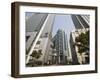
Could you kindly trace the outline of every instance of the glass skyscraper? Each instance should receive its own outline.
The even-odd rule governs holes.
[[[53,39],[53,42],[56,50],[57,58],[57,63],[60,64],[67,64],[67,60],[68,50],[67,40],[67,36],[65,35],[65,31],[61,29],[59,29]]]

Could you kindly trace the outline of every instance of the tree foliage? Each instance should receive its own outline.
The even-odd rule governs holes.
[[[75,39],[75,43],[76,41],[75,45],[78,46],[78,52],[81,53],[85,52],[89,50],[89,31],[88,31],[84,33],[82,33],[77,37]]]
[[[42,50],[38,50],[37,52],[35,49],[31,55],[33,57],[37,59],[40,58],[42,54]]]

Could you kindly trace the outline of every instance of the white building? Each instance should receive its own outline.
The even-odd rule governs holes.
[[[28,35],[32,36],[30,37],[26,40],[26,50],[28,50],[27,56],[26,63],[29,63],[29,61],[31,58],[31,56],[30,56],[34,50],[38,50],[36,51],[41,50],[42,52],[42,53],[41,57],[37,60],[42,61],[42,64],[47,63],[47,62],[49,58],[48,59],[50,52],[50,45],[52,44],[51,40],[52,36],[52,31],[54,19],[55,15],[53,14],[45,14],[37,13],[39,14],[34,14],[32,17],[28,18],[28,22],[25,23],[27,24],[26,27],[27,27],[26,30],[26,37],[27,39]]]

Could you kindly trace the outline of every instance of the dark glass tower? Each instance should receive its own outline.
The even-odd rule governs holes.
[[[89,28],[89,26],[88,22],[86,22],[85,18],[86,20],[86,16],[76,15],[71,15],[72,19],[73,22],[76,29],[78,29]],[[83,17],[84,17],[84,18],[83,19]]]

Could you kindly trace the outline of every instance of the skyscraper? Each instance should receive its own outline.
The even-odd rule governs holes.
[[[72,64],[82,64],[86,62],[85,59],[86,57],[90,57],[86,55],[86,52],[84,52],[81,56],[80,53],[78,53],[78,49],[80,48],[75,45],[76,41],[75,42],[76,37],[77,37],[82,33],[87,33],[85,32],[89,31],[89,21],[90,23],[89,19],[89,15],[71,15],[72,19],[73,22],[75,27],[75,31],[72,31],[70,34],[70,46],[72,57],[72,61],[73,59]]]
[[[57,60],[58,62],[56,63],[61,64],[67,64],[67,59],[68,49],[67,40],[67,36],[65,35],[65,31],[61,29],[59,29],[53,39],[53,42],[56,50],[57,56]]]
[[[50,52],[49,51],[51,42],[52,34],[51,35],[54,19],[55,15],[53,14],[38,13],[36,13],[34,14],[27,19],[26,22],[26,47],[27,53],[26,57],[27,55],[26,60],[26,64],[28,64],[31,59],[32,59],[30,55],[32,54],[34,50],[37,51],[41,50],[42,54],[40,58],[37,60],[42,62],[42,64],[47,63],[48,59],[48,56]]]
[[[73,22],[76,29],[78,29],[89,28],[89,16],[87,15],[71,15],[72,19]]]
[[[48,14],[43,14],[36,13],[32,14],[27,20],[26,18],[26,49],[28,52],[30,48],[32,44],[32,43],[34,40],[37,34],[40,30],[44,22],[47,17]],[[27,12],[26,14],[28,14]]]

